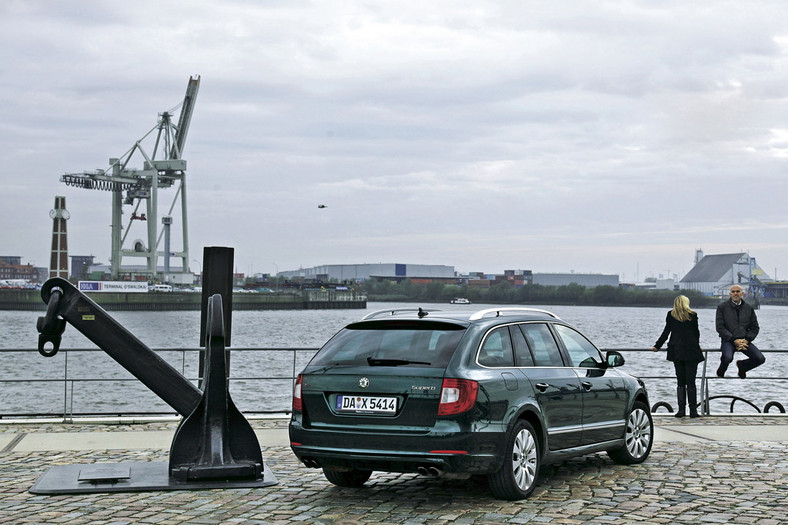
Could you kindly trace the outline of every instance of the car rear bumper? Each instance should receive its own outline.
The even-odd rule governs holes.
[[[428,472],[435,475],[450,474],[483,474],[497,471],[502,463],[502,457],[495,447],[504,440],[502,433],[489,432],[446,434],[406,435],[389,435],[335,432],[309,429],[304,429],[299,424],[291,423],[290,430],[291,448],[298,459],[307,466],[313,468],[354,469],[393,472]],[[375,448],[370,448],[370,444],[374,444]]]
[[[448,473],[463,474],[478,474],[495,472],[500,461],[492,455],[441,453],[443,454],[405,454],[395,451],[366,451],[292,445],[292,449],[298,459],[305,465],[313,468],[350,469],[395,472],[421,472],[425,470],[436,475]]]

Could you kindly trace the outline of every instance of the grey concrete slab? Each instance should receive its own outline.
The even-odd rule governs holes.
[[[704,441],[757,441],[761,442],[770,441],[788,441],[788,424],[784,425],[708,425],[698,424],[696,425],[685,425],[657,427],[662,433],[665,441]],[[655,433],[655,438],[659,439],[660,434]]]
[[[260,443],[261,447],[272,446],[289,446],[290,442],[287,428],[273,428],[261,429],[254,429]]]
[[[765,441],[788,442],[788,434],[785,429],[773,426],[758,428],[743,426],[709,427],[690,425],[677,425],[675,426],[655,426],[655,441],[670,443],[711,442],[716,441]]]
[[[654,433],[654,438],[655,442],[668,443],[677,443],[675,442],[685,443],[703,441],[708,441],[708,440],[685,430],[681,427],[663,427],[655,426]]]
[[[106,450],[121,449],[125,450],[146,449],[169,449],[173,438],[173,431],[142,431],[102,432],[78,432],[28,433],[14,448],[15,452],[51,451]]]
[[[50,433],[38,432],[28,433],[11,449],[16,452],[51,451],[106,450],[129,450],[152,449],[169,450],[175,432],[168,430],[149,430],[147,431],[133,431],[111,432],[102,431],[90,432],[54,432]],[[286,428],[263,428],[254,430],[262,447],[273,446],[289,446],[288,432]],[[13,439],[15,434],[0,434],[0,451]]]
[[[0,451],[4,449],[13,441],[16,436],[16,434],[12,433],[4,433],[0,434]]]

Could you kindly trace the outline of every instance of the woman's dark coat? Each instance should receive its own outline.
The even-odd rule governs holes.
[[[672,361],[681,361],[700,362],[704,360],[703,354],[699,342],[700,336],[699,331],[697,314],[694,312],[690,314],[690,320],[686,321],[679,321],[672,316],[671,311],[668,311],[666,318],[666,324],[664,329],[654,346],[659,350],[670,334],[670,339],[668,343],[667,360]]]

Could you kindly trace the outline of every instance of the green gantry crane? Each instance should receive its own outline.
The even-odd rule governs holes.
[[[122,157],[109,159],[109,168],[88,172],[64,174],[60,180],[68,185],[88,189],[112,191],[111,258],[111,273],[114,280],[124,274],[123,258],[146,258],[145,270],[135,272],[155,279],[163,273],[158,271],[158,258],[164,255],[165,265],[164,280],[168,280],[169,259],[171,255],[182,260],[181,273],[191,275],[189,264],[188,224],[186,190],[186,161],[182,155],[200,83],[200,76],[189,78],[185,97],[182,103],[158,115],[157,124],[140,139]],[[171,252],[169,246],[169,229],[172,222],[171,214],[179,201],[181,209],[182,247],[180,251]],[[161,216],[162,223],[159,229],[159,191],[176,185],[177,189],[167,212]],[[147,240],[137,239],[127,244],[127,238],[135,221],[146,222]],[[157,130],[155,142],[150,152],[145,150],[141,143]],[[143,169],[132,168],[128,165],[137,152],[143,159]],[[133,210],[124,228],[123,223],[123,205],[133,206]],[[172,122],[173,115],[177,108],[181,109],[177,125]],[[166,233],[165,246],[161,251],[158,246]],[[144,202],[144,212],[139,210]]]

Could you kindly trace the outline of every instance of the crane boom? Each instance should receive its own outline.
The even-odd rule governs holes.
[[[170,156],[171,159],[180,159],[183,152],[183,148],[187,135],[200,83],[200,77],[198,74],[197,78],[190,77],[185,97],[182,106],[174,142]]]

